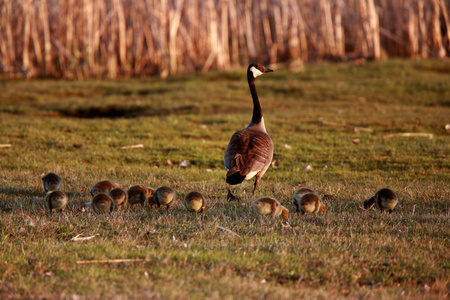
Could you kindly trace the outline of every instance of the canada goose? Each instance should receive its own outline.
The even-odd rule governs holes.
[[[114,206],[118,208],[123,208],[127,205],[128,201],[128,194],[121,188],[113,188],[109,193],[109,194],[113,201]]]
[[[259,64],[250,64],[247,71],[247,78],[253,101],[253,114],[252,119],[247,127],[233,134],[225,152],[224,161],[225,168],[227,172],[226,177],[226,181],[229,185],[227,199],[232,200],[238,199],[231,192],[231,185],[237,185],[256,176],[252,196],[253,199],[259,181],[267,170],[272,161],[273,155],[273,142],[266,130],[261,107],[256,91],[255,82],[256,77],[268,72],[274,71]]]
[[[143,207],[146,201],[148,198],[150,206],[154,205],[152,204],[153,200],[152,197],[151,197],[154,191],[154,189],[140,185],[135,185],[131,187],[130,187],[127,192],[128,196],[128,201],[130,205],[138,204],[139,202]]]
[[[320,212],[318,211],[325,212],[326,211],[326,207],[321,200],[319,196],[314,193],[307,193],[301,197],[297,207],[299,207],[299,211],[303,214],[308,213],[315,213]]]
[[[51,191],[47,192],[46,198],[46,202],[48,203],[49,210],[51,214],[54,208],[55,209],[60,210],[64,210],[68,203],[68,197],[64,192],[57,190],[53,191]]]
[[[123,185],[115,183],[115,182],[108,180],[98,181],[91,189],[90,192],[92,196],[95,196],[96,194],[101,192],[104,193],[108,194],[112,189],[117,188],[123,188]]]
[[[41,177],[41,179],[43,183],[44,190],[46,193],[50,191],[60,190],[61,186],[62,180],[60,176],[54,173],[50,172]]]
[[[299,212],[300,212],[300,205],[299,207],[300,199],[306,194],[311,193],[315,194],[317,193],[313,190],[308,188],[300,188],[294,195],[292,201],[295,206],[296,206],[296,211]]]
[[[113,200],[108,194],[101,192],[95,195],[92,200],[92,207],[96,213],[100,214],[105,213],[110,213],[113,209]]]
[[[175,199],[176,199],[176,193],[172,188],[165,186],[156,189],[152,195],[154,203],[156,203],[159,208],[161,205],[165,205],[167,209],[173,204]],[[150,204],[150,199],[149,202]]]
[[[207,210],[206,205],[206,201],[204,197],[201,193],[194,191],[187,194],[184,199],[184,204],[187,210],[191,212],[205,212],[205,214]]]
[[[277,216],[282,215],[284,219],[287,219],[289,215],[289,210],[280,204],[280,202],[273,198],[268,197],[264,197],[252,202],[251,204],[255,210],[255,211],[261,215],[269,215]]]
[[[395,193],[390,189],[386,188],[382,188],[375,193],[375,195],[368,199],[364,201],[364,209],[368,209],[372,208],[374,204],[381,210],[379,211],[388,210],[390,214],[398,203],[398,199]]]

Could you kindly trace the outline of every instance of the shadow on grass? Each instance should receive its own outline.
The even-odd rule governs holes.
[[[33,190],[25,188],[21,188],[11,187],[0,186],[0,193],[2,194],[18,196],[22,196],[31,197],[36,196],[34,197],[46,195],[45,194],[43,191]]]
[[[10,195],[13,196],[17,198],[26,197],[36,197],[44,199],[46,195],[46,193],[42,190],[36,190],[24,188],[10,187],[0,186],[0,194]],[[71,198],[82,195],[82,194],[76,191],[74,192],[65,192],[69,198]],[[12,202],[17,202],[17,200],[15,199],[11,199],[7,199],[7,203],[8,201],[9,200]]]
[[[146,117],[162,117],[172,115],[186,115],[204,113],[229,113],[231,110],[234,113],[247,113],[250,111],[247,107],[239,105],[239,103],[226,104],[223,103],[219,104],[212,104],[204,106],[196,105],[183,105],[169,108],[165,107],[156,108],[148,106],[130,105],[121,105],[117,104],[102,106],[94,106],[70,108],[49,108],[49,110],[53,110],[63,116],[68,117],[87,119],[102,118],[116,119],[119,118],[134,118],[143,116]],[[226,123],[226,120],[221,120],[212,122],[214,124],[219,124]]]
[[[56,110],[64,116],[78,118],[108,118],[112,119],[119,118],[133,118],[143,116],[159,116],[157,117],[166,116],[172,114],[190,114],[196,112],[199,110],[198,106],[192,105],[187,105],[171,108],[156,108],[136,106],[107,105],[109,106],[97,107],[81,107],[73,109],[65,109],[67,108]]]
[[[0,186],[0,194],[5,195],[5,199],[0,202],[0,208],[1,212],[6,213],[14,213],[18,210],[24,210],[32,212],[36,208],[42,208],[47,206],[45,199],[46,195],[45,191],[39,190],[34,190],[25,188],[21,188]],[[73,208],[69,210],[77,211],[81,211],[82,207],[82,202],[74,202],[72,198],[80,193],[74,192],[68,192],[66,193],[70,200],[69,206]]]

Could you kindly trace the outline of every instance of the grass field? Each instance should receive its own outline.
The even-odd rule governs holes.
[[[236,187],[233,192],[244,198],[241,202],[227,202],[223,155],[232,133],[246,126],[251,118],[252,104],[244,71],[185,75],[166,79],[139,79],[110,81],[4,80],[0,82],[0,144],[11,144],[11,148],[0,148],[0,298],[68,298],[72,299],[119,298],[217,299],[372,298],[448,298],[450,290],[450,135],[444,127],[450,122],[450,63],[445,61],[391,61],[361,64],[322,64],[307,66],[303,72],[295,73],[280,69],[259,78],[256,83],[268,131],[275,145],[274,158],[280,161],[280,167],[269,169],[261,181],[256,197],[273,195],[292,212],[287,224],[280,219],[257,217],[249,204],[253,181]],[[103,217],[82,210],[82,203],[90,201],[89,188],[100,179],[111,179],[126,185],[143,184],[154,187],[168,185],[177,190],[178,202],[171,210],[137,207]],[[63,213],[48,214],[40,178],[42,173],[57,172],[63,179],[63,190],[70,196],[70,203]],[[328,212],[316,216],[296,214],[290,198],[303,185],[333,197],[325,202]],[[382,187],[390,187],[398,194],[400,202],[391,215],[361,208],[362,202]],[[208,198],[209,210],[207,215],[188,214],[181,201],[184,194],[197,189]],[[405,132],[433,134],[432,138],[387,136]],[[87,236],[98,235],[87,241],[70,240],[80,234]],[[183,159],[191,162],[187,168],[176,167]],[[121,262],[91,262],[115,259],[135,259]],[[121,149],[141,143],[143,148]],[[217,227],[229,228],[240,238]]]

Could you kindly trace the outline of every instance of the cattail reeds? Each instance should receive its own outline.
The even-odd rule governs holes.
[[[104,77],[114,78],[119,77],[155,75],[166,77],[171,74],[203,70],[224,70],[245,65],[254,58],[269,63],[286,63],[293,66],[295,62],[323,59],[343,60],[361,58],[377,60],[387,56],[420,57],[425,58],[450,56],[450,25],[448,0],[390,0],[269,0],[229,1],[206,0],[190,2],[183,0],[105,0],[64,1],[36,0],[0,1],[0,72],[10,77],[52,76],[69,78]]]

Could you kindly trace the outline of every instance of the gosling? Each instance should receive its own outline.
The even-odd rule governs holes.
[[[386,210],[390,213],[392,213],[393,209],[394,209],[398,202],[398,198],[394,192],[390,189],[386,188],[382,188],[375,193],[375,195],[368,199],[364,201],[364,208],[367,210],[371,208],[376,204],[376,205],[380,210],[381,211]]]
[[[92,202],[92,207],[96,213],[100,214],[105,213],[109,213],[112,211],[113,207],[113,200],[108,194],[104,193],[98,193],[93,197]]]
[[[293,203],[296,207],[296,211],[299,212],[300,212],[300,206],[299,208],[300,199],[306,194],[311,193],[315,194],[317,193],[313,190],[308,188],[300,188],[294,195],[292,201]]]
[[[298,211],[302,213],[302,214],[309,213],[315,213],[319,212],[319,211],[323,213],[326,211],[326,207],[321,200],[319,196],[313,193],[307,193],[301,197],[299,202],[297,202]]]
[[[50,172],[41,177],[41,179],[43,183],[44,190],[46,193],[50,191],[60,190],[61,188],[62,180],[60,176],[54,173]]]
[[[203,195],[199,192],[194,191],[187,194],[184,199],[184,204],[186,208],[189,212],[195,212],[206,213],[207,211],[206,205],[206,201]]]
[[[128,196],[128,201],[130,205],[139,204],[143,206],[148,198],[150,206],[152,206],[152,201],[151,196],[153,195],[154,189],[149,187],[145,187],[141,185],[135,185],[131,187],[130,187],[127,192]]]
[[[289,217],[289,210],[280,204],[280,202],[273,198],[268,197],[264,197],[252,202],[251,204],[255,210],[255,211],[261,215],[271,215],[274,217],[282,215],[285,220]]]
[[[165,205],[167,209],[168,210],[171,205],[173,205],[174,201],[176,198],[176,192],[172,188],[165,186],[161,187],[160,187],[155,190],[152,196],[152,198],[154,199],[150,200],[157,204],[158,208]]]
[[[109,192],[109,196],[112,198],[114,207],[121,208],[125,208],[128,202],[128,194],[121,188],[114,188]]]
[[[62,211],[65,209],[68,203],[68,197],[64,192],[57,190],[55,191],[49,191],[46,196],[46,202],[48,203],[48,207],[51,214],[53,209],[54,209]]]
[[[117,188],[122,188],[123,190],[123,185],[119,184],[109,180],[98,181],[91,189],[90,192],[93,197],[97,194],[99,193],[103,193],[108,194],[112,189]]]

